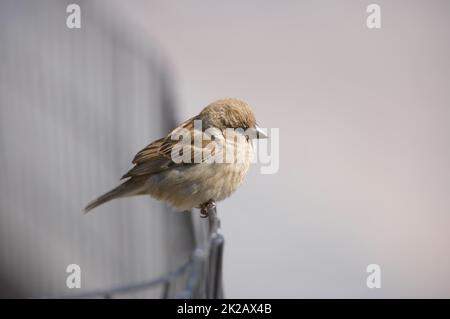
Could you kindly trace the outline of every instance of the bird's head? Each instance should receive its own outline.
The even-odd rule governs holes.
[[[199,115],[199,117],[203,122],[204,128],[213,127],[222,130],[229,128],[236,129],[242,129],[248,133],[249,133],[250,138],[267,138],[267,136],[257,125],[255,116],[249,105],[243,101],[235,98],[227,98],[213,102],[203,109]]]

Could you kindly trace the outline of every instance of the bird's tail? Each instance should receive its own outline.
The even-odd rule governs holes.
[[[111,200],[115,199],[139,194],[142,190],[142,183],[137,183],[132,180],[128,180],[115,188],[92,201],[85,207],[84,212],[87,213],[91,210]]]

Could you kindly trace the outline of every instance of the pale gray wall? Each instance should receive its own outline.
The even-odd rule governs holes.
[[[2,296],[56,296],[71,293],[80,293],[113,285],[139,281],[162,275],[188,259],[193,240],[190,216],[171,211],[157,201],[144,197],[111,202],[86,215],[81,212],[86,203],[116,185],[121,175],[128,170],[134,154],[151,141],[160,137],[175,125],[174,97],[170,74],[162,55],[150,37],[134,26],[129,17],[117,15],[108,6],[89,1],[75,1],[82,6],[82,29],[70,31],[66,26],[66,6],[74,1],[10,1],[0,0],[0,283]],[[66,266],[72,263],[80,264],[82,272],[82,289],[69,291],[66,287]],[[159,290],[135,296],[158,297]]]
[[[224,96],[237,96],[251,103],[262,126],[280,128],[280,171],[274,175],[260,175],[258,166],[253,167],[245,183],[237,193],[218,206],[226,239],[225,258],[225,292],[231,297],[450,297],[450,151],[450,2],[446,0],[367,0],[218,1],[198,0],[117,1],[123,14],[129,14],[159,42],[173,64],[179,85],[180,117],[185,118],[194,114],[211,101]],[[377,290],[366,289],[366,265],[377,262],[382,268],[382,288]],[[382,29],[370,31],[366,26],[366,6],[372,3],[380,4],[382,12]]]

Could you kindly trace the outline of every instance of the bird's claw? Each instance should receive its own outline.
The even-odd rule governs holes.
[[[201,206],[200,215],[201,218],[208,218],[211,212],[216,209],[216,204],[212,199]]]

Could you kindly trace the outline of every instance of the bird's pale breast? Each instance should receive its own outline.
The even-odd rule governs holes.
[[[173,206],[181,210],[188,210],[201,205],[209,200],[220,201],[231,195],[242,183],[249,169],[253,153],[251,142],[243,141],[238,144],[237,150],[240,154],[235,159],[241,159],[231,163],[203,163],[180,166],[149,177],[146,182],[146,188],[148,193],[152,196],[158,199],[167,201]]]

